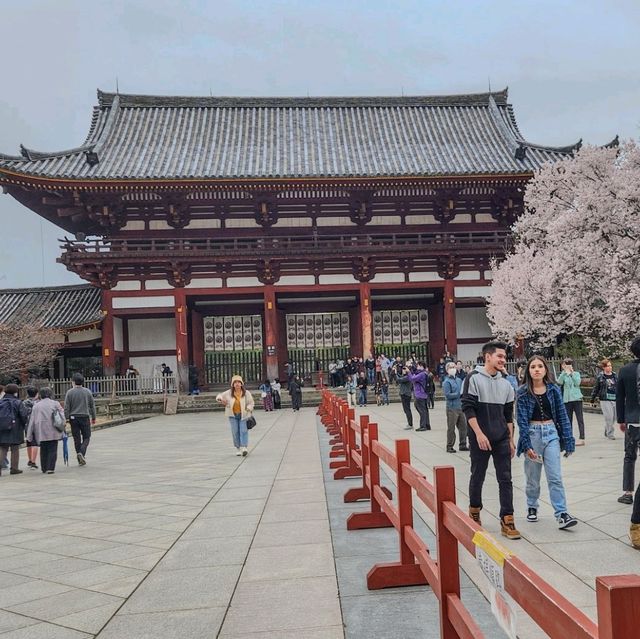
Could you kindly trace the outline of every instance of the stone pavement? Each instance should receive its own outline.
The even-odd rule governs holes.
[[[214,637],[329,639],[346,637],[436,637],[435,598],[427,587],[370,593],[364,587],[364,576],[372,563],[385,560],[395,552],[392,531],[345,531],[344,520],[349,511],[339,498],[348,482],[323,481],[325,439],[316,426],[313,409],[258,414],[259,425],[252,433],[248,458],[234,457],[225,420],[219,413],[159,417],[94,433],[86,467],[59,465],[55,475],[46,477],[37,470],[0,478],[0,637],[11,639]],[[640,556],[625,543],[630,507],[617,504],[623,442],[603,440],[596,416],[588,416],[588,445],[565,463],[570,510],[584,522],[570,532],[558,531],[546,507],[536,525],[517,519],[526,539],[511,544],[515,552],[589,614],[594,614],[594,577],[600,574],[638,571]],[[444,453],[444,418],[441,406],[433,414],[434,432],[410,433],[415,463],[427,473],[433,465],[453,463],[458,469],[461,505],[465,503],[468,457]],[[380,423],[383,441],[405,437],[399,405],[366,410]],[[471,580],[462,575],[465,601],[480,613],[489,638],[500,637],[485,602]],[[484,521],[488,530],[497,531],[496,492],[489,477]],[[514,464],[518,515],[523,511],[521,461]],[[420,507],[416,525],[429,541],[430,514]],[[471,559],[463,566],[473,580],[484,583]]]

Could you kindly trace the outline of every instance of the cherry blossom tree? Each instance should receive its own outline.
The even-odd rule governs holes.
[[[489,319],[495,333],[511,342],[522,337],[529,338],[534,346],[550,346],[562,335],[581,335],[592,353],[614,354],[624,350],[629,338],[640,333],[640,146],[631,140],[618,148],[584,147],[573,156],[541,168],[528,185],[525,196],[525,212],[513,226],[514,244],[506,259],[492,263],[493,286],[488,306]]]
[[[28,370],[47,366],[55,356],[63,340],[61,334],[54,330],[31,324],[19,323],[0,323],[0,382],[4,381],[9,378],[18,377]]]

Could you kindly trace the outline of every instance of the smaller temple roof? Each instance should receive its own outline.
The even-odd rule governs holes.
[[[58,152],[37,152],[22,146],[20,156],[0,155],[0,170],[46,179],[81,181],[120,180],[216,180],[323,179],[529,174],[546,162],[557,160],[574,151],[576,145],[560,148],[531,144],[521,136],[506,89],[500,92],[441,96],[278,98],[176,97],[117,94],[98,92],[98,101],[84,145]]]
[[[77,330],[99,324],[103,318],[101,310],[101,289],[88,285],[72,285],[68,286],[0,290],[0,323],[10,323],[14,322],[40,324],[47,328],[51,328],[65,332]]]

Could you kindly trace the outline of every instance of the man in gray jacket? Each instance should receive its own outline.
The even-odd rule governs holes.
[[[96,413],[94,399],[92,393],[84,385],[84,376],[77,372],[73,377],[74,386],[65,394],[64,406],[65,418],[70,424],[78,463],[82,466],[86,465],[85,457],[91,436],[91,425],[95,425]]]

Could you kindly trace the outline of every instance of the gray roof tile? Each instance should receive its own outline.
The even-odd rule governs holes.
[[[454,96],[327,98],[205,98],[141,96],[100,93],[85,145],[68,151],[41,153],[23,148],[21,156],[0,155],[0,168],[38,176],[74,179],[183,179],[320,178],[530,173],[545,162],[567,155],[574,147],[553,148],[530,144],[522,138],[505,92]],[[90,167],[84,155],[90,150],[98,155],[99,163]],[[514,154],[519,145],[527,147],[525,158],[519,161]]]

